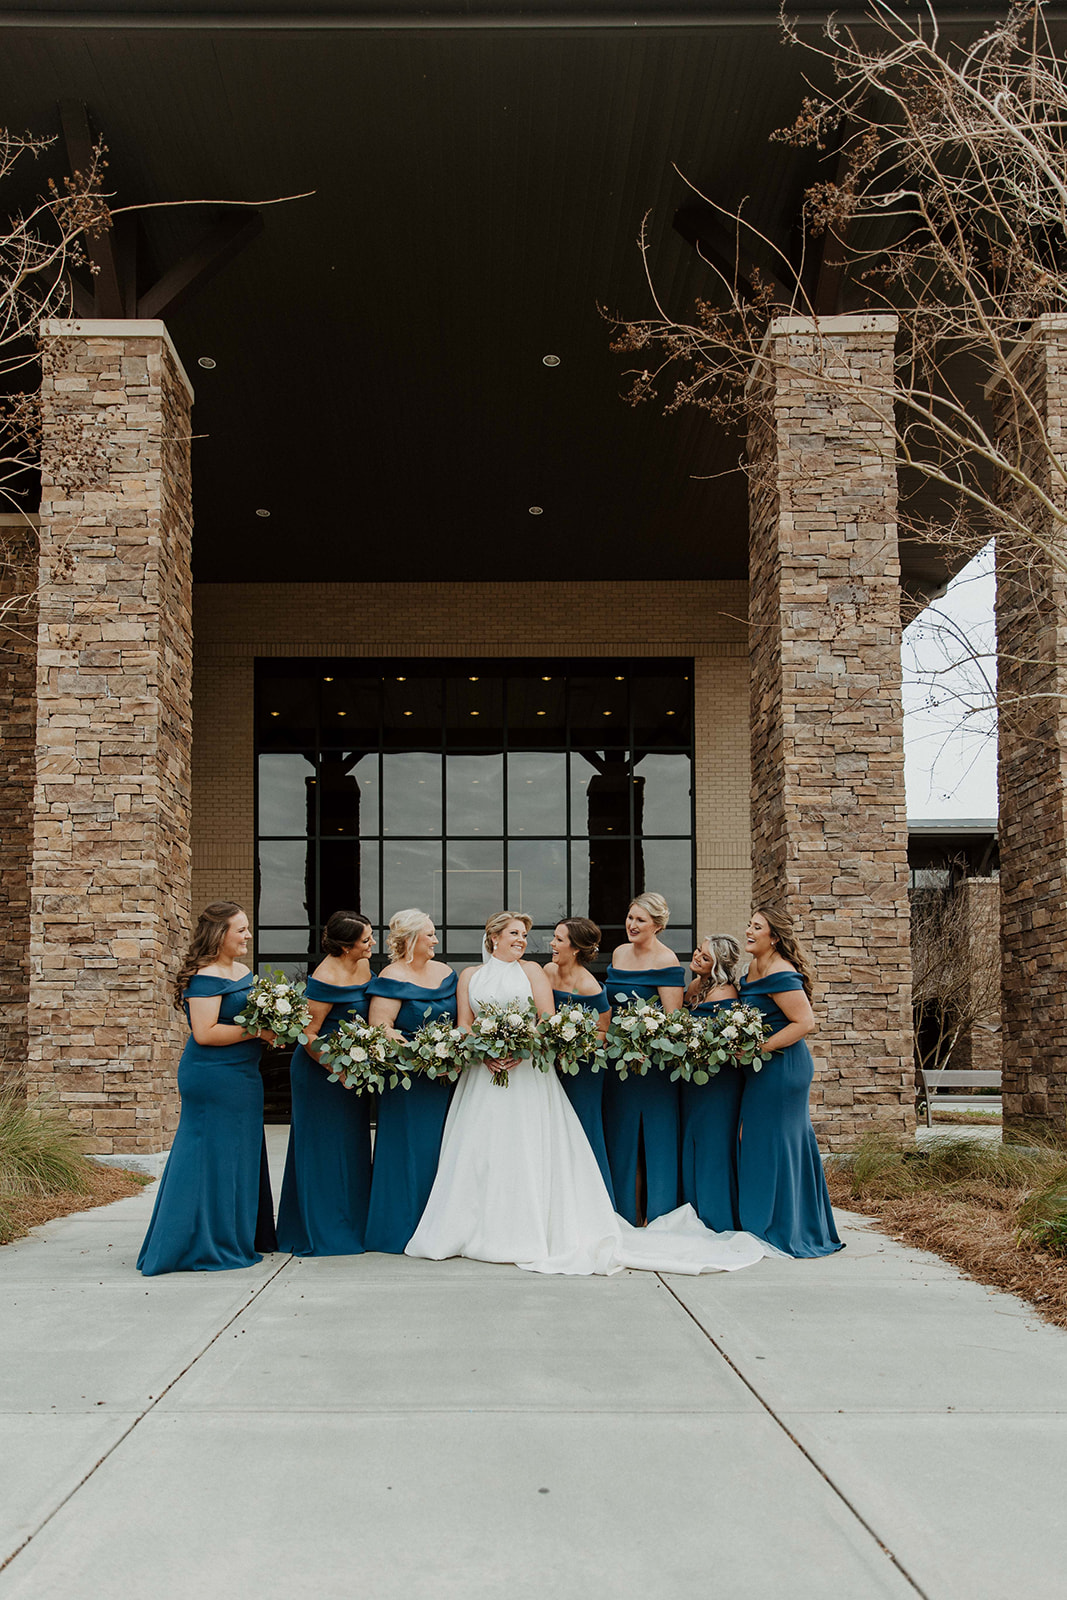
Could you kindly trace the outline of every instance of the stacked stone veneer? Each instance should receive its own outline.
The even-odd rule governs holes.
[[[1000,542],[997,560],[997,595],[1002,978],[1003,1095],[1005,1123],[1050,1122],[1062,1132],[1067,1120],[1067,579],[1063,571],[1064,530],[1014,478],[998,486],[1004,505],[1036,535],[1021,546],[1010,534]],[[1038,420],[1009,388],[996,391],[993,396],[1002,447],[1053,501],[1067,508],[1067,495],[1053,461],[1067,469],[1067,317],[1049,316],[1039,319],[1016,359],[1015,372]],[[1044,536],[1059,552],[1059,563],[1040,547]]]
[[[37,754],[32,875],[28,1069],[31,1090],[53,1092],[97,1152],[157,1150],[168,1143],[177,1108],[175,1068],[186,1025],[170,1003],[171,978],[189,939],[191,675],[190,388],[161,322],[47,323],[44,330],[44,427],[37,686]]]
[[[0,514],[0,755],[0,1081],[23,1071],[26,1061],[29,970],[30,875],[36,728],[36,678],[37,582],[36,521],[17,514]]]
[[[194,903],[201,906],[214,898],[233,898],[251,909],[254,892],[254,661],[261,656],[415,657],[680,657],[692,660],[694,677],[697,909],[700,931],[742,932],[749,913],[749,813],[747,583],[734,581],[612,583],[609,587],[570,582],[195,585]]]
[[[906,804],[904,790],[895,460],[891,437],[894,318],[842,317],[829,319],[782,318],[773,323],[753,380],[755,408],[749,443],[751,478],[750,588],[753,900],[775,902],[789,910],[814,961],[817,1031],[811,1041],[817,1065],[811,1112],[820,1141],[838,1148],[878,1124],[906,1132],[914,1127]]]

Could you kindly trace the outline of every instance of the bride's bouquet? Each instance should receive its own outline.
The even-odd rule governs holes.
[[[383,1026],[371,1024],[359,1017],[351,1017],[341,1022],[336,1030],[314,1047],[319,1061],[329,1069],[329,1081],[340,1081],[344,1087],[357,1093],[382,1092],[385,1088],[410,1087],[410,1076],[401,1058],[398,1046]]]
[[[623,1081],[631,1072],[643,1076],[650,1070],[669,1070],[672,1081],[683,1076],[689,1033],[689,1026],[680,1012],[666,1013],[659,1004],[635,998],[616,1010],[609,1025],[605,1046],[606,1054]]]
[[[538,1030],[537,1013],[531,1001],[486,1004],[475,1019],[465,1042],[465,1065],[498,1061],[511,1057],[529,1062],[547,1071]],[[496,1068],[491,1072],[494,1085],[507,1086],[509,1082],[509,1068]]]
[[[594,1073],[606,1068],[607,1060],[595,1013],[581,1006],[565,1004],[553,1014],[542,1018],[538,1028],[544,1058],[565,1074],[576,1075],[583,1063],[588,1064]]]
[[[420,1073],[431,1080],[444,1079],[455,1083],[465,1065],[464,1032],[448,1022],[431,1020],[423,1023],[413,1035],[397,1047],[398,1058],[408,1073]],[[409,1087],[410,1079],[403,1086]]]
[[[691,1018],[685,1076],[698,1085],[705,1084],[724,1064],[751,1065],[756,1072],[772,1057],[763,1048],[764,1042],[772,1030],[764,1015],[757,1007],[736,1001],[706,1016]]]
[[[287,981],[281,971],[267,970],[253,979],[245,1006],[235,1019],[235,1024],[254,1034],[264,1029],[271,1031],[279,1043],[306,1043],[306,1030],[310,1023],[310,1012],[304,996],[305,986],[302,982],[294,984]]]

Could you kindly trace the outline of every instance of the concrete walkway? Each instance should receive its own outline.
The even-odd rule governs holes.
[[[608,1280],[538,1278],[513,1268],[384,1257],[296,1261],[279,1255],[246,1272],[141,1279],[132,1268],[153,1196],[145,1195],[55,1223],[0,1253],[0,1547],[2,1600],[86,1600],[131,1593],[157,1600],[449,1600],[779,1600],[929,1596],[931,1600],[1061,1600],[1066,1588],[1064,1495],[1067,1478],[1067,1334],[1039,1323],[1025,1304],[963,1280],[939,1259],[892,1242],[856,1218],[842,1217],[849,1249],[824,1262],[767,1261],[741,1273],[693,1279],[629,1273]]]

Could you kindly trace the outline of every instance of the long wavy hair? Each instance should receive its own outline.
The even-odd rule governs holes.
[[[767,923],[776,952],[793,965],[802,978],[804,990],[810,1001],[813,997],[813,983],[810,971],[808,956],[799,942],[792,916],[782,908],[766,904],[755,906],[755,912],[763,917]]]
[[[699,983],[695,1004],[701,1004],[713,988],[736,985],[741,953],[738,941],[727,935],[707,934],[700,943],[708,951],[712,964],[711,970]]]
[[[192,940],[175,979],[173,1004],[176,1009],[181,1009],[185,990],[190,979],[201,969],[217,960],[229,923],[235,915],[242,914],[245,908],[234,902],[222,901],[209,904],[200,914]]]

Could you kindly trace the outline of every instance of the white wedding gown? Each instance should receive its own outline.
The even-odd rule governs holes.
[[[581,1275],[613,1273],[627,1267],[689,1274],[745,1268],[774,1251],[757,1238],[744,1232],[716,1233],[705,1227],[689,1204],[658,1218],[645,1228],[637,1230],[614,1212],[587,1138],[554,1071],[543,1073],[526,1061],[512,1068],[508,1087],[495,1086],[485,1067],[470,1068],[462,1075],[447,1116],[436,1178],[421,1220],[404,1253],[435,1260],[456,1256],[513,1264],[536,1272]],[[529,982],[520,964],[493,958],[471,976],[469,999],[475,1015],[485,1003],[532,999]]]

